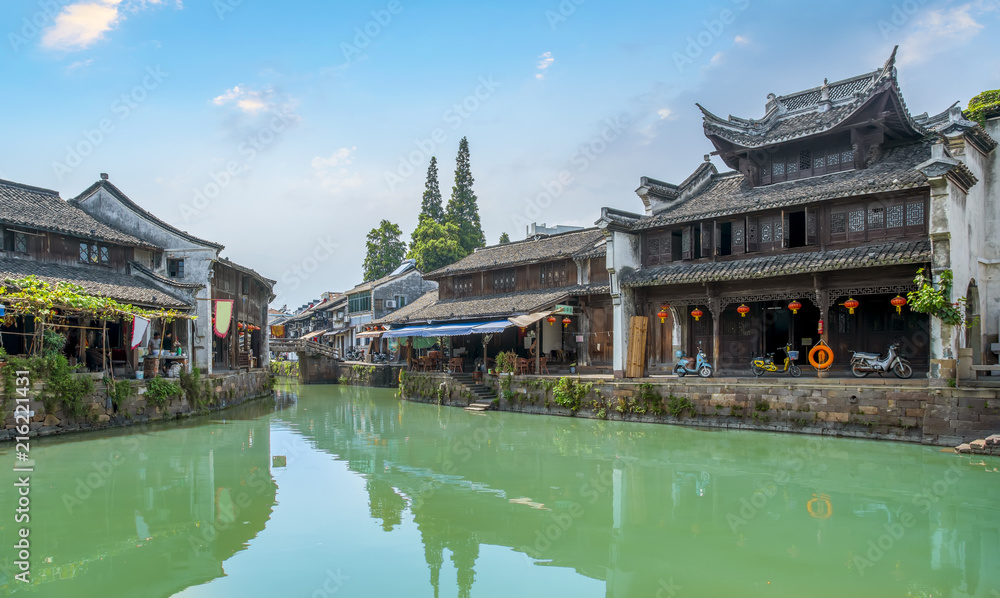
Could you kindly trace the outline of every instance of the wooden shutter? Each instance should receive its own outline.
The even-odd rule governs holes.
[[[886,236],[890,238],[903,236],[904,232],[905,212],[905,203],[901,200],[895,200],[887,203],[886,208],[886,229],[885,227]]]
[[[715,255],[722,255],[723,251],[722,244],[722,223],[716,222],[714,227],[715,241],[714,245],[715,251]]]
[[[817,210],[814,208],[806,208],[805,213],[805,225],[806,229],[805,236],[805,241],[806,245],[817,245]]]
[[[780,247],[785,248],[789,248],[789,237],[790,225],[789,227],[790,216],[789,212],[783,210],[780,216],[780,220],[776,224],[775,237],[776,245],[780,244]]]
[[[631,317],[630,326],[630,332],[629,336],[626,369],[625,376],[628,378],[639,378],[643,377],[645,368],[646,342],[649,318],[640,316]]]
[[[700,257],[704,258],[712,256],[714,223],[712,222],[700,222],[701,232],[701,252]]]
[[[681,251],[683,260],[690,260],[693,256],[693,245],[694,241],[693,236],[693,227],[689,225],[683,228],[682,232]]]
[[[741,219],[732,221],[731,242],[733,255],[746,253],[746,224],[745,219]]]
[[[759,248],[759,217],[747,217],[746,222],[746,252],[756,252]]]

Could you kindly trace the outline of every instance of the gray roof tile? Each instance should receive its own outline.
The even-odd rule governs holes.
[[[669,284],[698,283],[768,278],[795,274],[821,272],[902,264],[915,264],[929,261],[931,256],[930,240],[916,240],[875,244],[823,251],[783,253],[732,260],[696,263],[686,262],[657,267],[622,271],[621,284],[628,287],[655,286]]]
[[[573,258],[579,252],[589,252],[603,237],[603,232],[595,227],[582,230],[486,247],[478,250],[455,263],[429,273],[426,278],[436,278],[503,267],[507,267],[550,260]]]

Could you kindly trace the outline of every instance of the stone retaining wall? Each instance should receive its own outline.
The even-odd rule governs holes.
[[[971,390],[929,386],[926,380],[858,379],[803,380],[714,378],[708,379],[646,379],[625,381],[569,378],[575,382],[593,384],[575,411],[560,405],[556,398],[557,377],[491,377],[486,380],[499,395],[498,410],[567,416],[738,429],[749,429],[892,440],[951,446],[1000,431],[1000,399],[995,389]],[[408,373],[402,385],[402,396],[408,400],[442,403],[446,405],[466,406],[473,398],[446,374]]]
[[[152,421],[174,419],[224,409],[269,394],[273,385],[273,376],[265,369],[247,372],[217,375],[202,378],[202,384],[209,380],[210,395],[206,395],[201,406],[192,405],[184,395],[172,399],[161,408],[148,404],[145,393],[147,381],[131,380],[141,394],[134,395],[116,410],[109,406],[108,392],[103,382],[96,380],[93,394],[86,401],[87,415],[75,419],[63,412],[61,403],[54,406],[54,412],[46,412],[44,402],[36,399],[42,390],[38,385],[32,389],[29,409],[35,413],[31,419],[29,437],[98,430],[113,427],[128,426]],[[13,399],[8,399],[4,422],[5,426],[0,431],[0,441],[10,440],[16,437]]]

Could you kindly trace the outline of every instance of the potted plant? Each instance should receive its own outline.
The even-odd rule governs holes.
[[[576,363],[572,363],[571,365],[570,363],[570,372],[571,374],[575,374],[577,365]]]

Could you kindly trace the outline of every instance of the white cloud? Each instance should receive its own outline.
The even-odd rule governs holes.
[[[273,98],[273,92],[269,87],[262,90],[251,90],[238,85],[223,94],[212,99],[212,102],[217,106],[224,106],[231,103],[235,105],[238,109],[246,113],[253,115],[265,110],[275,109],[276,103]]]
[[[736,35],[733,42],[739,45],[745,45],[749,43],[750,41],[749,39],[745,37],[740,35]]]
[[[710,65],[716,65],[721,63],[724,57],[724,53],[720,51],[713,55],[710,61]]]
[[[553,64],[555,60],[551,52],[546,52],[539,56],[540,61],[537,66],[538,73],[535,74],[536,79],[540,80],[544,79],[546,70]]]
[[[958,6],[932,10],[928,9],[914,15],[901,29],[908,32],[900,43],[899,65],[912,65],[924,62],[935,55],[952,51],[969,43],[985,26],[976,19],[983,14],[996,10],[1000,4],[994,0],[982,0]],[[895,37],[898,33],[897,27],[888,20],[881,20],[878,25],[886,38]]]
[[[105,34],[119,26],[124,19],[123,12],[136,13],[149,8],[173,3],[178,9],[183,8],[181,0],[84,0],[65,5],[55,19],[55,24],[44,32],[40,44],[46,49],[69,52],[82,50],[105,38]]]
[[[667,120],[673,115],[672,111],[668,108],[662,108],[657,111],[657,115],[658,114],[661,120]]]
[[[85,60],[79,61],[74,62],[66,67],[66,71],[71,71],[79,69],[88,67],[93,63],[93,59],[89,59]]]
[[[316,177],[325,189],[334,195],[345,189],[360,187],[364,183],[361,174],[357,172],[353,172],[348,167],[352,165],[356,147],[338,149],[329,157],[316,156],[310,163]]]

